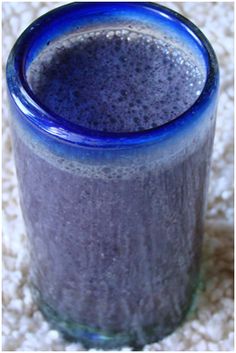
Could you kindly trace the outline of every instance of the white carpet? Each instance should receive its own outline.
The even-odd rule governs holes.
[[[221,95],[219,103],[218,116],[209,197],[209,205],[207,215],[203,268],[205,276],[205,287],[197,299],[195,311],[191,314],[183,325],[171,335],[160,342],[144,347],[144,350],[167,351],[229,351],[233,350],[233,3],[220,3],[165,3],[170,7],[177,10],[196,23],[205,33],[215,49],[219,59],[221,70]],[[5,81],[3,87],[3,350],[12,351],[69,351],[84,350],[80,344],[72,344],[64,341],[56,331],[50,329],[47,323],[32,302],[27,281],[28,277],[29,263],[27,251],[27,243],[18,201],[17,183],[14,168],[8,122],[9,113],[6,101]],[[3,71],[5,66],[8,53],[18,35],[34,19],[50,9],[59,5],[59,3],[44,3],[4,2],[3,7]],[[131,347],[124,350],[132,350]]]

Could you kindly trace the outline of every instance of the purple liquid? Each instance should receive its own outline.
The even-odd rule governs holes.
[[[105,30],[84,35],[72,35],[63,41],[50,44],[31,66],[28,76],[31,88],[40,101],[48,108],[71,122],[92,129],[114,132],[135,131],[153,128],[172,120],[190,107],[198,97],[204,85],[203,76],[196,64],[180,50],[151,36],[143,35],[132,31],[109,31]]]
[[[68,322],[89,327],[95,330],[114,334],[123,332],[132,336],[137,345],[169,334],[181,321],[189,308],[193,294],[197,286],[203,222],[203,210],[207,185],[206,177],[209,169],[209,162],[213,136],[209,133],[197,141],[171,163],[162,166],[143,160],[122,169],[98,165],[93,167],[76,161],[72,163],[63,158],[54,160],[37,146],[23,138],[19,132],[14,135],[16,162],[23,212],[31,244],[32,258],[32,279],[38,293],[41,309],[54,324],[69,335],[76,337]],[[139,35],[128,41],[130,34],[108,38],[103,33],[97,36],[89,36],[83,41],[76,40],[53,43],[35,60],[28,72],[29,83],[33,91],[46,107],[72,122],[93,129],[111,131],[135,131],[161,125],[173,119],[188,108],[197,98],[203,85],[203,76],[198,68],[184,54],[165,43],[157,46],[152,38],[148,41]],[[66,329],[59,323],[67,319]]]

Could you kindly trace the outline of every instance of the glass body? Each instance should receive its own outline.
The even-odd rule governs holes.
[[[31,250],[31,279],[34,294],[40,308],[49,321],[67,337],[79,340],[87,347],[111,348],[123,345],[133,345],[137,347],[164,337],[180,324],[189,309],[198,281],[203,231],[203,222],[214,132],[218,86],[218,66],[213,50],[204,35],[190,22],[174,12],[159,5],[140,3],[75,3],[57,9],[41,17],[26,30],[17,41],[8,59],[7,79],[12,116],[12,133],[21,204]],[[90,26],[126,24],[131,20],[139,20],[142,24],[142,31],[151,29],[170,36],[173,42],[178,42],[196,57],[204,70],[206,82],[201,94],[195,103],[183,114],[171,122],[150,130],[126,133],[113,133],[94,131],[80,127],[61,119],[41,105],[28,86],[25,73],[31,62],[48,42],[78,27],[80,31]]]

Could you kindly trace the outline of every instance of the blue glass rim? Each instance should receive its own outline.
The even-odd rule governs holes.
[[[140,145],[144,143],[161,141],[170,138],[186,126],[190,126],[192,122],[199,118],[199,117],[217,97],[219,86],[219,70],[216,56],[212,47],[205,35],[190,21],[178,13],[164,6],[154,3],[132,2],[92,2],[88,3],[70,3],[52,10],[37,19],[30,25],[26,29],[17,40],[8,58],[6,73],[9,92],[14,102],[26,120],[41,131],[64,142],[90,147],[117,148],[135,145]],[[102,8],[110,10],[114,9],[118,6],[123,6],[124,9],[139,7],[147,9],[160,16],[164,16],[173,24],[188,32],[194,40],[203,55],[207,70],[205,84],[201,93],[196,101],[183,113],[173,120],[162,125],[148,130],[121,133],[117,132],[106,132],[89,129],[72,123],[59,116],[42,105],[37,99],[31,90],[27,82],[25,72],[25,64],[26,56],[35,37],[40,29],[52,19],[63,17],[63,15],[82,11],[80,9],[100,9]]]

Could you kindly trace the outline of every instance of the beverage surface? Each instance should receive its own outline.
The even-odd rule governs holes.
[[[195,102],[202,90],[204,83],[203,74],[194,62],[180,49],[152,36],[128,30],[103,30],[93,32],[81,33],[74,33],[57,41],[50,43],[33,62],[28,70],[27,75],[30,87],[41,103],[49,109],[65,119],[81,126],[91,129],[113,132],[125,132],[145,130],[154,128],[172,120],[185,111]]]

